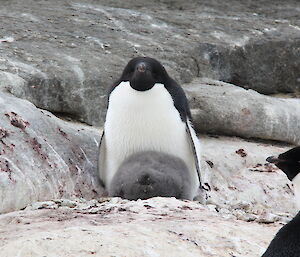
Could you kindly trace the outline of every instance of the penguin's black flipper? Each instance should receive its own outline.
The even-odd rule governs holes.
[[[177,82],[170,78],[166,84],[165,86],[166,88],[169,92],[172,97],[174,104],[175,107],[179,113],[182,121],[185,122],[186,126],[186,131],[188,136],[191,149],[194,159],[195,167],[197,172],[199,183],[199,187],[202,191],[203,187],[201,179],[201,170],[200,159],[201,153],[200,144],[198,139],[192,126],[192,117],[191,112],[189,106],[188,100],[182,87],[177,84]]]
[[[195,141],[199,139],[196,137],[197,136],[192,134],[191,124],[187,118],[186,123],[186,129],[189,139],[190,145],[192,149],[195,165],[199,181],[199,187],[202,191],[203,187],[201,179],[200,153],[200,144]]]
[[[98,170],[98,174],[100,174],[100,182],[103,187],[105,187],[106,186],[104,182],[105,180],[105,174],[106,156],[106,150],[105,137],[105,133],[104,128],[99,142],[99,147]]]

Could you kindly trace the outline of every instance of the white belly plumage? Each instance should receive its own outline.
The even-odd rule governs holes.
[[[186,130],[186,125],[181,119],[179,114],[174,105],[172,98],[169,93],[162,84],[155,84],[152,89],[145,91],[137,91],[131,88],[128,82],[123,82],[114,89],[110,96],[105,125],[105,135],[106,155],[105,176],[101,175],[105,183],[108,187],[114,175],[122,162],[133,153],[148,150],[152,150],[159,151],[175,155],[183,159],[189,169],[193,183],[191,185],[191,195],[195,195],[199,184],[192,150]]]

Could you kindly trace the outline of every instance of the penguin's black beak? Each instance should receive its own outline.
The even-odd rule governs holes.
[[[145,91],[150,89],[154,86],[155,82],[155,80],[151,71],[151,66],[144,62],[140,62],[135,66],[135,70],[129,81],[132,88],[138,91]]]
[[[146,71],[146,64],[143,62],[139,63],[137,66],[137,70],[138,72],[143,73]]]
[[[267,158],[266,161],[270,163],[276,164],[284,161],[284,160],[277,158],[279,157],[273,156],[271,156]]]

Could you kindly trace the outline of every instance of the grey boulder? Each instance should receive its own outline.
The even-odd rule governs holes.
[[[238,136],[246,138],[255,138],[280,141],[295,144],[300,144],[300,136],[299,132],[300,124],[300,99],[288,99],[271,97],[259,94],[253,90],[248,90],[223,82],[206,79],[198,79],[193,82],[184,86],[185,92],[187,93],[194,120],[194,124],[197,130],[202,132],[223,135],[227,135]]]
[[[82,124],[63,121],[46,111],[37,108],[29,102],[4,93],[0,93],[0,213],[23,208],[28,204],[35,201],[47,200],[62,197],[68,198],[77,197],[83,197],[87,199],[93,198],[103,194],[103,190],[99,183],[96,165],[98,156],[97,147],[101,132],[96,129]]]
[[[293,147],[290,145],[267,142],[269,143],[247,140],[235,137],[200,135],[199,139],[202,144],[202,154],[203,164],[206,160],[210,167],[207,169],[201,169],[202,176],[209,184],[212,190],[207,192],[208,197],[207,204],[213,204],[221,208],[228,210],[230,214],[234,214],[238,219],[247,220],[254,220],[268,223],[282,219],[283,213],[289,213],[289,217],[293,216],[297,210],[291,184],[284,173],[274,166],[266,162],[266,158],[271,155],[276,155]]]
[[[0,88],[30,101],[40,108],[45,109],[63,116],[70,116],[93,125],[103,125],[106,101],[105,96],[108,87],[119,75],[127,62],[134,56],[146,55],[156,58],[161,61],[171,75],[180,83],[186,83],[198,76],[203,76],[232,83],[247,88],[251,88],[266,94],[281,92],[299,92],[300,54],[299,42],[300,34],[298,12],[299,4],[298,0],[288,0],[283,6],[281,1],[248,2],[242,3],[233,0],[225,2],[215,1],[157,1],[112,1],[108,0],[94,1],[36,1],[30,0],[22,1],[1,1],[0,15],[5,17],[1,22],[0,55]]]

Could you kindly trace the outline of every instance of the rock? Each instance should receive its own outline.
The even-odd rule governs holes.
[[[164,47],[165,41],[173,36],[173,31],[167,29],[161,20],[140,11],[106,6],[104,2],[96,4],[92,2],[80,3],[73,1],[67,4],[57,1],[50,3],[29,1],[22,5],[18,1],[2,4],[1,13],[5,13],[6,18],[2,24],[4,35],[9,35],[15,40],[11,43],[5,42],[0,43],[0,71],[2,79],[0,86],[5,90],[30,101],[39,107],[66,116],[70,116],[90,124],[101,125],[105,113],[106,101],[106,92],[109,86],[121,73],[126,64],[133,56],[147,54],[165,59],[164,64],[179,76],[178,70],[183,70],[187,77],[196,72],[196,66],[190,57],[182,58],[182,54],[174,56],[175,48],[175,38],[168,46]],[[14,12],[10,11],[10,4],[14,4]],[[161,57],[173,55],[173,59]],[[152,41],[153,35],[160,37]],[[175,63],[180,59],[180,64]]]
[[[25,208],[25,210],[30,210],[47,209],[56,209],[58,208],[58,204],[54,203],[56,202],[50,201],[47,201],[43,202],[35,202]]]
[[[252,27],[253,31],[246,33],[241,37],[234,32],[230,33],[219,31],[212,31],[216,37],[225,41],[225,46],[206,43],[200,43],[195,51],[195,55],[199,63],[199,77],[208,77],[227,82],[240,86],[246,89],[252,89],[264,94],[275,94],[280,92],[287,93],[295,93],[299,95],[300,89],[300,81],[299,77],[300,69],[300,27],[295,27],[292,31],[281,26],[271,26],[271,28],[260,29],[257,31]]]
[[[188,96],[194,119],[194,123],[196,130],[207,133],[209,133],[238,136],[248,138],[255,138],[280,141],[295,144],[300,144],[300,136],[299,132],[300,122],[300,99],[290,99],[276,98],[262,95],[252,90],[246,90],[233,85],[207,79],[200,79],[186,85],[184,88]]]
[[[264,96],[254,91],[240,88],[253,89],[261,93],[299,96],[300,40],[299,2],[295,0],[281,1],[271,0],[242,3],[238,1],[183,1],[113,1],[109,0],[59,1],[10,0],[1,2],[0,70],[0,213],[27,208],[23,211],[0,215],[0,243],[1,255],[8,256],[79,256],[95,255],[120,256],[224,256],[260,256],[281,225],[275,222],[286,222],[296,213],[291,184],[284,174],[275,167],[265,162],[265,157],[283,152],[293,146],[271,142],[251,141],[235,137],[213,136],[201,136],[203,151],[202,169],[207,188],[212,188],[207,192],[206,207],[198,203],[166,198],[158,198],[132,202],[118,198],[101,198],[105,193],[99,182],[96,170],[100,130],[72,121],[77,120],[98,126],[102,125],[105,112],[107,87],[118,77],[128,60],[136,56],[145,55],[160,59],[171,76],[181,83],[192,83],[185,87],[189,97],[197,129],[203,132],[251,138],[268,139],[299,144],[299,99],[284,99]],[[236,86],[210,80],[193,80],[198,77],[206,77],[232,83]]]
[[[169,198],[155,198],[143,201],[130,201],[117,198],[97,198],[105,194],[99,183],[96,172],[97,154],[97,144],[100,134],[98,130],[81,124],[60,120],[48,112],[37,108],[28,102],[0,92],[0,151],[0,200],[2,213],[28,207],[23,211],[0,215],[0,248],[3,256],[43,256],[50,252],[56,256],[84,256],[101,252],[101,255],[153,256],[158,255],[186,256],[186,252],[192,256],[221,256],[225,252],[237,256],[259,256],[265,249],[281,225],[273,222],[286,222],[296,212],[291,188],[286,176],[275,167],[266,165],[265,157],[286,151],[290,146],[249,142],[240,138],[201,136],[203,148],[203,160],[210,168],[205,175],[211,189],[208,193],[207,206],[203,206],[199,202],[181,201]],[[129,237],[125,244],[120,234]],[[88,201],[82,198],[93,199]]]
[[[64,197],[68,198],[77,197],[83,197],[89,199],[96,197],[103,194],[103,190],[99,183],[98,175],[96,171],[97,167],[98,152],[97,147],[100,137],[100,131],[96,129],[82,124],[63,121],[46,111],[37,108],[29,102],[4,93],[0,93],[0,209],[0,213],[16,210],[23,208],[31,202],[47,200]]]
[[[1,199],[0,212],[6,212],[20,209],[35,201],[47,201],[58,198],[66,198],[81,197],[89,199],[105,195],[105,193],[99,182],[97,173],[98,145],[100,134],[98,130],[81,124],[63,121],[46,111],[38,109],[27,101],[19,99],[4,93],[0,93],[0,144],[0,195]],[[265,163],[266,157],[286,151],[289,147],[251,142],[236,138],[202,136],[200,139],[203,146],[203,164],[208,163],[211,167],[202,178],[209,182],[210,189],[208,203],[233,212],[241,210],[245,213],[256,215],[254,219],[259,219],[268,212],[278,215],[294,208],[291,190],[288,185],[289,183],[284,174],[272,166]],[[74,202],[65,200],[65,202],[55,202],[59,206],[72,206]],[[272,184],[267,183],[271,180]]]
[[[271,155],[276,155],[293,147],[283,145],[242,140],[242,139],[231,137],[200,136],[200,140],[202,144],[202,151],[203,161],[210,163],[210,168],[204,175],[202,170],[203,177],[207,177],[211,188],[208,194],[207,204],[212,204],[222,211],[227,210],[233,215],[242,220],[270,220],[271,216],[282,221],[287,215],[291,218],[297,211],[297,208],[294,202],[294,198],[291,184],[284,173],[274,166],[267,163],[266,158]],[[241,149],[244,155],[240,155]]]
[[[46,256],[50,254],[54,256],[87,256],[91,255],[100,256],[130,256],[134,257],[143,256],[231,256],[261,256],[276,232],[282,226],[278,224],[264,224],[237,220],[232,216],[207,206],[203,206],[195,202],[177,200],[173,198],[154,198],[143,201],[122,201],[98,203],[96,215],[92,208],[87,209],[60,207],[56,209],[14,212],[0,216],[0,239],[0,247],[2,256]],[[79,200],[78,205],[83,203]]]
[[[0,41],[0,88],[32,102],[38,107],[66,116],[70,116],[92,125],[102,125],[105,112],[105,96],[108,86],[118,77],[128,60],[135,56],[146,55],[156,58],[162,62],[172,77],[181,83],[190,81],[198,75],[226,81],[267,94],[279,92],[299,92],[299,44],[300,26],[297,10],[299,3],[295,0],[288,0],[283,7],[279,1],[266,1],[262,3],[241,3],[233,0],[222,3],[218,1],[205,1],[200,4],[194,1],[160,1],[156,0],[146,3],[142,0],[121,2],[107,0],[95,1],[89,0],[79,3],[73,0],[67,3],[60,1],[22,1],[12,0],[1,3],[0,14],[5,16],[1,23],[2,33]]]

